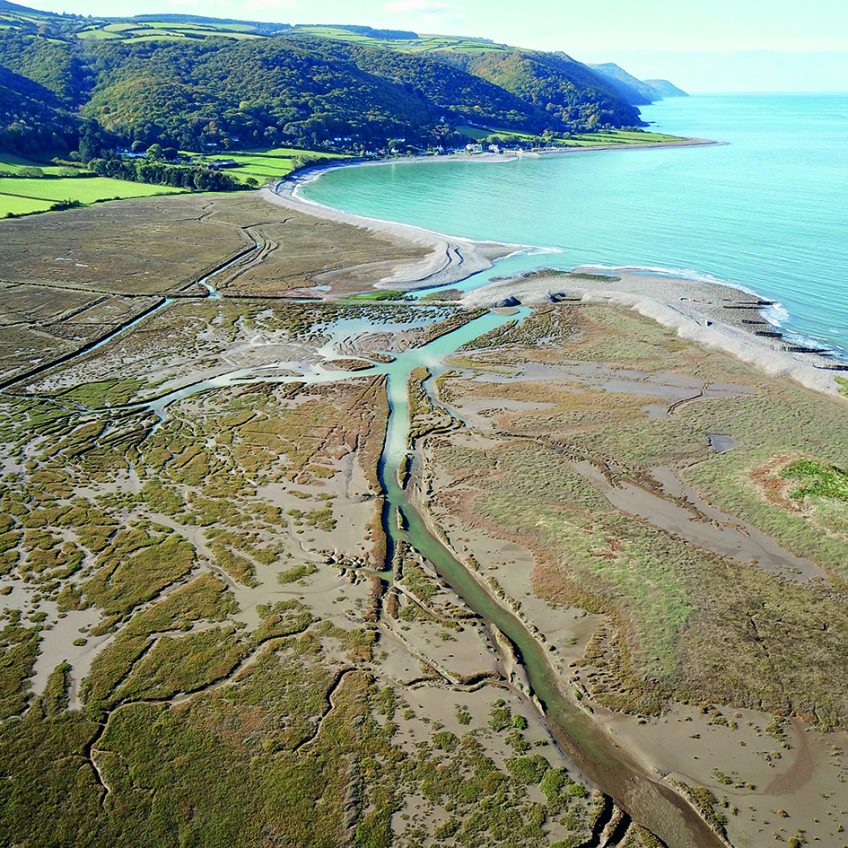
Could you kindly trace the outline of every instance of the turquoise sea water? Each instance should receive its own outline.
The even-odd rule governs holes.
[[[512,270],[536,266],[594,264],[680,270],[742,285],[782,304],[774,314],[786,330],[848,352],[848,95],[712,95],[668,100],[642,110],[645,118],[666,132],[728,142],[722,146],[690,148],[597,152],[502,163],[446,162],[405,163],[330,171],[303,190],[307,198],[369,216],[400,221],[455,235],[559,248],[562,253],[508,260]]]

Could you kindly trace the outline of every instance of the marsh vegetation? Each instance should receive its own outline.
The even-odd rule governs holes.
[[[620,827],[619,845],[656,846],[653,835],[629,821],[564,756],[527,692],[516,657],[445,580],[409,546],[396,546],[389,572],[380,470],[389,413],[385,376],[367,370],[465,325],[479,314],[447,304],[412,304],[396,298],[321,300],[315,287],[328,281],[342,297],[399,251],[414,259],[422,249],[296,214],[286,219],[251,198],[181,198],[140,202],[111,224],[94,208],[73,213],[77,229],[48,224],[44,242],[34,243],[28,220],[4,223],[5,323],[12,333],[31,333],[31,352],[15,340],[5,355],[20,382],[0,392],[0,574],[1,827],[17,844],[285,845],[579,846]],[[848,721],[845,601],[848,540],[844,411],[842,403],[767,377],[722,354],[705,352],[642,318],[608,306],[544,306],[471,342],[442,369],[417,368],[409,374],[409,491],[466,567],[536,638],[577,706],[657,727],[675,710],[692,709],[691,743],[719,731],[742,740],[726,763],[704,756],[704,775],[676,787],[717,831],[739,827],[739,810],[767,790],[752,768],[780,770],[802,727],[839,729]],[[56,355],[73,352],[167,295],[169,304],[101,347],[27,378],[38,340],[52,338]],[[248,254],[216,277],[214,298],[197,282],[247,248]],[[788,840],[803,824],[794,811],[771,829]],[[836,832],[838,801],[830,799],[821,832]],[[745,710],[783,717],[759,732]],[[326,366],[341,378],[315,380]]]

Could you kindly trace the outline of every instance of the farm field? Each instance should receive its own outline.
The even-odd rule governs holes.
[[[290,148],[264,149],[201,156],[199,161],[210,163],[223,160],[233,160],[239,163],[239,167],[227,168],[226,173],[245,185],[250,178],[260,185],[285,177],[300,165],[314,159],[343,159],[348,157],[338,154]],[[191,157],[195,154],[185,153]]]
[[[182,189],[93,176],[60,177],[63,168],[52,165],[43,165],[0,151],[0,171],[20,173],[22,169],[40,168],[46,176],[37,178],[19,177],[0,177],[0,218],[47,211],[56,203],[75,202],[87,205],[113,199],[122,199],[181,193]]]
[[[0,151],[0,175],[10,173],[17,174],[23,169],[39,168],[45,174],[57,176],[68,169],[62,166],[31,160],[7,151]]]
[[[64,176],[70,168],[27,159],[7,152],[0,152],[0,218],[49,211],[54,203],[75,202],[87,205],[115,199],[141,198],[186,193],[185,189],[93,176]],[[272,148],[202,156],[188,152],[183,153],[195,161],[208,164],[222,160],[233,160],[239,163],[237,167],[226,168],[226,173],[241,184],[260,186],[287,175],[297,167],[312,160],[343,159],[344,155],[291,148]],[[30,177],[23,174],[36,168],[43,173],[44,177]],[[2,176],[6,173],[20,176]]]
[[[76,37],[85,40],[122,40],[128,43],[169,40],[174,41],[190,39],[225,37],[238,40],[257,38],[261,36],[251,31],[249,26],[234,24],[197,24],[160,21],[110,23],[105,25],[94,25],[78,32]]]
[[[644,131],[608,130],[590,134],[574,134],[566,138],[558,139],[552,146],[567,148],[572,147],[590,148],[596,147],[656,144],[680,141],[680,139],[666,134]],[[508,144],[512,142],[521,143],[530,141],[541,144],[539,138],[530,134],[497,128],[466,125],[459,125],[456,130],[474,141],[481,141],[491,136],[497,136]]]
[[[473,54],[480,54],[490,52],[502,52],[512,49],[506,45],[483,39],[447,36],[434,34],[419,34],[415,37],[404,38],[396,35],[390,38],[383,38],[338,27],[320,25],[316,26],[301,25],[294,28],[295,32],[363,45],[395,49],[405,52],[456,51]]]
[[[211,38],[227,38],[237,40],[262,38],[273,34],[300,35],[326,38],[364,46],[386,47],[412,53],[447,50],[475,54],[507,51],[510,47],[483,39],[422,34],[406,38],[393,35],[388,38],[382,37],[380,29],[373,34],[343,27],[320,25],[256,24],[249,22],[202,20],[175,21],[166,19],[158,20],[149,17],[144,19],[132,19],[94,23],[79,30],[75,37],[84,40],[120,40],[128,42],[193,40]]]
[[[609,130],[591,134],[576,134],[565,140],[567,146],[591,147],[610,145],[637,145],[642,144],[665,143],[679,141],[677,137],[666,134],[644,131]]]

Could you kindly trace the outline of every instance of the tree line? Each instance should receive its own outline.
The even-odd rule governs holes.
[[[88,162],[88,168],[99,176],[183,188],[200,191],[231,191],[249,188],[251,186],[242,184],[225,173],[212,170],[200,165],[186,165],[172,164],[152,158],[134,159],[113,157],[109,158],[94,158]]]

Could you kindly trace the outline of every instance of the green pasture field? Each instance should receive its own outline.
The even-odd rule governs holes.
[[[23,197],[0,194],[0,218],[5,218],[11,214],[22,215],[48,211],[55,201],[39,200]]]
[[[624,146],[654,143],[666,143],[680,141],[679,137],[665,134],[642,131],[609,130],[590,134],[579,134],[554,140],[552,144],[574,147],[583,147],[587,148],[614,145]],[[531,134],[508,130],[460,125],[456,130],[474,141],[480,141],[492,135],[496,135],[514,142],[522,142],[531,141],[540,137]]]
[[[122,38],[120,34],[103,28],[91,27],[93,28],[88,28],[78,33],[77,38],[84,40],[113,40]]]
[[[680,141],[680,137],[665,134],[640,131],[611,130],[591,134],[575,135],[567,140],[568,146],[592,147],[612,144],[623,145],[631,145],[653,143],[666,143]]]
[[[63,167],[50,164],[45,164],[25,158],[9,152],[0,151],[0,172],[13,173],[18,173],[22,168],[33,167],[40,168],[45,174],[52,175],[59,175],[64,169]]]
[[[313,158],[347,158],[343,155],[316,151],[310,151],[292,148],[272,148],[246,152],[216,154],[201,158],[205,162],[212,162],[224,160],[233,160],[239,163],[239,167],[227,169],[225,172],[240,182],[245,183],[251,178],[255,179],[260,185],[286,176],[295,169],[295,159],[306,160]]]
[[[152,196],[162,194],[181,193],[183,189],[120,180],[103,177],[59,177],[60,167],[33,162],[8,153],[0,153],[0,171],[18,173],[23,167],[40,167],[48,176],[40,178],[0,177],[0,218],[12,215],[22,215],[46,211],[55,203],[66,201],[76,201],[83,204],[89,204],[105,200]]]
[[[111,40],[120,39],[132,43],[142,41],[179,40],[189,38],[224,37],[239,40],[263,37],[252,31],[249,24],[186,23],[163,21],[146,21],[140,22],[125,21],[90,26],[77,33],[77,38],[85,40]]]
[[[126,21],[104,24],[95,24],[84,29],[77,33],[76,37],[85,40],[112,40],[119,39],[131,42],[154,40],[175,40],[189,38],[224,37],[235,39],[257,38],[262,37],[252,31],[248,24],[185,23],[164,21],[148,21],[138,22]]]
[[[350,31],[342,28],[329,26],[297,26],[295,33],[302,33],[332,39],[356,43],[368,46],[374,46],[399,50],[406,52],[424,52],[438,50],[449,50],[476,54],[509,49],[506,45],[473,38],[421,34],[417,39],[384,39]]]

